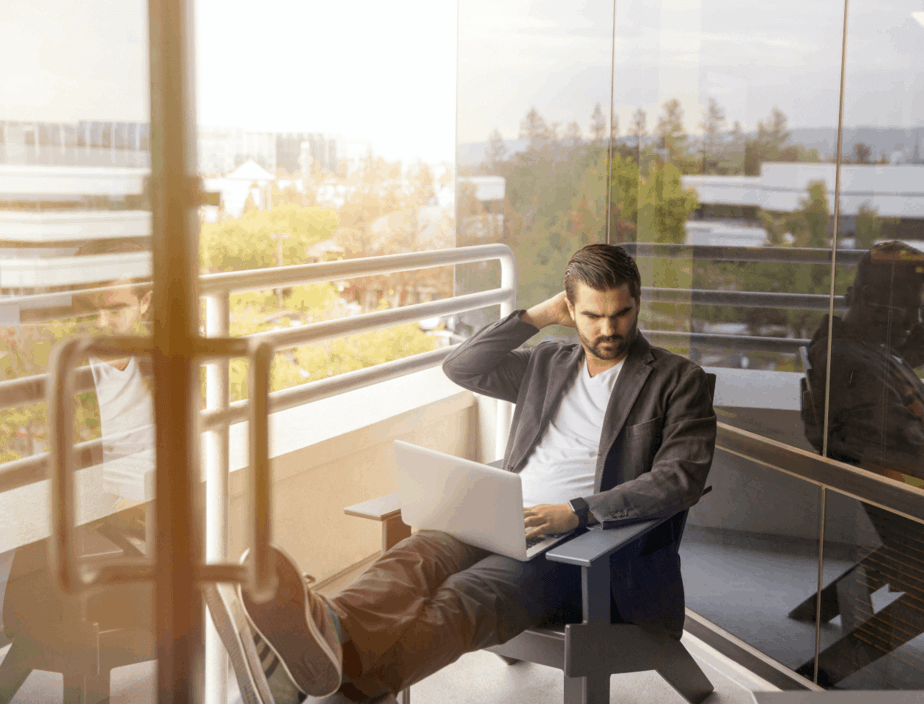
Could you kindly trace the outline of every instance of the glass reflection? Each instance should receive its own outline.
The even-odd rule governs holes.
[[[827,361],[830,329],[830,380],[827,447],[827,456],[915,485],[923,484],[922,452],[924,448],[924,385],[914,370],[924,362],[924,325],[921,321],[921,308],[924,296],[924,253],[900,242],[892,241],[876,245],[860,259],[854,280],[847,292],[847,310],[843,317],[824,317],[807,350],[811,368],[807,376],[814,409],[820,409],[817,400],[823,398],[828,368]],[[820,412],[804,413],[806,435],[819,452],[825,446]]]
[[[917,690],[924,686],[924,593],[922,586],[920,566],[924,548],[924,526],[880,508],[830,492],[826,506],[825,565],[824,588],[821,593],[821,647],[818,663],[818,684],[828,688],[864,690],[904,689]],[[813,596],[791,613],[791,617],[811,622],[815,619],[815,600]],[[812,676],[815,662],[807,661],[797,670],[808,677]],[[803,613],[810,600],[812,613]]]
[[[0,515],[4,516],[0,539],[0,701],[60,701],[63,687],[65,701],[108,701],[109,693],[130,688],[133,700],[151,698],[155,679],[152,583],[95,589],[79,600],[62,595],[48,569],[47,543],[50,527],[46,452],[50,448],[44,382],[53,345],[80,335],[149,335],[150,283],[150,216],[144,184],[150,164],[149,146],[138,139],[149,119],[145,4],[104,2],[77,9],[61,0],[38,4],[14,0],[4,3],[0,35],[0,81],[6,89],[0,111],[0,279],[0,476]],[[73,398],[62,399],[74,407],[76,547],[82,563],[143,558],[151,545],[148,508],[153,497],[154,427],[150,360],[121,356],[78,360]],[[14,467],[31,468],[28,481],[9,482]]]

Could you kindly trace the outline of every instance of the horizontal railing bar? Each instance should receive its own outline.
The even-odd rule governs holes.
[[[748,247],[717,245],[696,245],[661,243],[618,243],[629,253],[636,257],[645,258],[670,258],[715,261],[782,263],[831,264],[832,250],[820,248],[768,247]],[[836,253],[838,265],[856,265],[866,250],[844,250],[838,249]]]
[[[325,321],[283,330],[256,334],[239,338],[245,340],[254,337],[267,340],[279,351],[306,344],[349,334],[357,334],[423,318],[447,315],[501,302],[506,294],[502,288],[490,291],[384,311],[331,321]],[[785,338],[664,331],[643,331],[650,341],[657,345],[691,346],[697,349],[732,349],[736,351],[757,351],[795,353],[800,346],[808,346],[811,340],[799,338]],[[44,400],[46,375],[35,375],[0,383],[0,409],[10,408]],[[78,391],[93,390],[92,375],[88,366],[77,369]],[[362,327],[344,332],[347,325],[366,317],[368,322]]]
[[[342,260],[256,270],[212,274],[199,277],[200,294],[205,295],[218,292],[235,292],[328,282],[334,280],[358,278],[376,275],[383,275],[413,270],[477,262],[495,259],[512,259],[512,253],[506,245],[493,244],[451,249],[379,256],[371,258]]]
[[[277,391],[270,394],[270,412],[274,413],[365,387],[373,383],[382,382],[439,365],[454,347],[446,347],[320,380]],[[247,400],[233,402],[226,411],[212,410],[202,412],[202,430],[206,431],[246,420]]]
[[[924,524],[924,489],[908,486],[855,466],[820,456],[814,453],[722,423],[718,423],[716,448],[725,452],[788,474],[867,503],[871,503]]]
[[[238,292],[326,282],[333,280],[353,278],[482,261],[509,256],[509,252],[504,245],[480,245],[471,247],[347,260],[203,275],[199,279],[200,296],[220,292]],[[646,258],[672,258],[717,261],[830,264],[831,250],[820,248],[770,247],[755,247],[653,243],[620,243],[634,256]],[[57,301],[64,295],[97,293],[139,284],[123,285],[0,298],[0,304],[38,303],[44,300]],[[838,264],[855,265],[866,250],[836,250]],[[373,267],[367,266],[369,261],[377,262]]]
[[[643,331],[644,335],[654,344],[662,346],[687,346],[697,349],[708,349],[759,352],[797,353],[800,347],[809,345],[811,340],[803,338],[781,338],[740,335],[728,335],[685,332],[663,331]]]
[[[641,287],[642,299],[650,302],[665,303],[784,309],[829,311],[830,297],[823,294],[776,293],[761,292]],[[835,296],[835,311],[846,311],[846,300],[844,296]]]
[[[0,493],[43,481],[48,478],[47,473],[49,453],[43,452],[32,455],[0,465]],[[74,461],[75,468],[79,470],[94,466],[93,457],[95,453],[101,453],[103,438],[97,438],[74,445],[75,456]]]
[[[449,315],[503,303],[510,299],[513,291],[506,289],[494,289],[489,291],[463,295],[451,298],[344,318],[307,324],[280,330],[252,334],[240,338],[269,342],[278,351],[330,339],[359,334],[418,320]]]
[[[439,365],[453,347],[446,347],[321,380],[274,392],[270,396],[270,412],[274,413],[335,395]],[[46,480],[49,453],[39,453],[0,465],[0,493]],[[227,411],[201,411],[202,431],[212,430],[223,425],[247,420],[247,401],[238,401],[233,403]],[[75,454],[74,465],[78,471],[93,466],[93,454],[102,447],[103,439],[99,438],[74,445]]]

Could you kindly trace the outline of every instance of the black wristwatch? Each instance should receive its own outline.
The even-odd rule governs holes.
[[[589,513],[589,508],[587,502],[582,498],[574,498],[569,501],[570,508],[579,520],[579,528],[586,528],[588,523]]]

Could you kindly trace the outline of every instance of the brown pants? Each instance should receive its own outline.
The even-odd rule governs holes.
[[[509,640],[527,628],[545,623],[581,620],[579,568],[552,562],[541,556],[525,563],[472,547],[442,532],[422,531],[401,542],[379,558],[363,576],[331,601],[349,642],[345,647],[344,673],[357,688],[370,697],[397,692],[452,663],[463,654]]]

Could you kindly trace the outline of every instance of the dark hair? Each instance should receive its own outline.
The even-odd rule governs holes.
[[[889,241],[874,245],[871,249],[862,256],[858,264],[854,283],[849,295],[848,305],[856,300],[856,295],[862,292],[865,287],[880,291],[890,291],[896,286],[919,285],[924,282],[924,253],[900,241]]]
[[[87,242],[80,247],[74,255],[78,257],[83,256],[121,254],[144,253],[149,251],[135,240],[124,238],[112,238],[110,239],[94,240]],[[135,284],[132,288],[132,293],[140,299],[144,297],[147,293],[152,291],[152,284],[149,277],[131,277],[127,275],[119,279],[126,279],[130,284]]]
[[[637,302],[640,298],[641,286],[641,277],[635,261],[622,247],[606,244],[591,244],[576,252],[569,261],[564,278],[564,286],[568,300],[573,304],[575,300],[575,283],[580,282],[597,291],[604,291],[628,284],[630,294]]]

